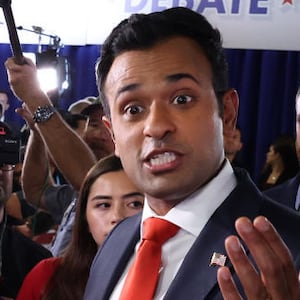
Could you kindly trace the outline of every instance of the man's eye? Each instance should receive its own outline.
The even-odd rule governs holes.
[[[180,95],[176,97],[175,98],[173,102],[176,104],[184,104],[192,101],[192,97],[184,95]]]
[[[130,106],[125,109],[126,113],[126,114],[135,115],[141,112],[142,112],[143,109],[141,109],[143,108],[137,105],[133,105],[131,106]]]

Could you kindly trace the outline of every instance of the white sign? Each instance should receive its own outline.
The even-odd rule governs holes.
[[[222,32],[225,47],[231,48],[290,50],[300,50],[300,0],[86,0],[82,1],[76,0],[13,0],[11,4],[16,26],[22,26],[23,30],[18,30],[19,39],[21,43],[37,44],[39,40],[38,34],[30,32],[34,26],[43,28],[42,33],[59,36],[63,44],[70,45],[102,44],[109,33],[120,21],[133,13],[148,13],[152,11],[159,11],[169,7],[181,6],[190,8],[206,16],[210,22]],[[3,14],[0,14],[0,43],[9,43],[7,29]],[[49,44],[49,37],[41,36],[41,43]]]

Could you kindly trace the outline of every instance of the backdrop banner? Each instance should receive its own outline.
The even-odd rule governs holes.
[[[16,26],[24,28],[18,30],[21,43],[35,44],[40,42],[45,44],[49,44],[49,37],[30,32],[36,30],[46,34],[59,36],[63,44],[70,45],[102,44],[106,37],[115,25],[123,19],[133,13],[145,13],[162,10],[168,8],[179,6],[187,7],[206,16],[223,34],[224,46],[228,48],[284,50],[300,50],[300,0],[87,0],[83,1],[75,0],[53,0],[49,1],[41,0],[12,0],[12,8],[15,18]],[[0,43],[9,43],[6,25],[2,12],[0,18]]]

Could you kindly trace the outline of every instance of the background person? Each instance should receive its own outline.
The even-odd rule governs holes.
[[[1,153],[0,158],[0,245],[1,249],[0,254],[1,268],[0,293],[0,297],[6,299],[15,299],[16,296],[23,281],[28,272],[41,260],[45,258],[51,257],[51,253],[43,247],[39,245],[12,228],[8,217],[5,211],[5,204],[11,193],[12,189],[13,165],[9,164],[3,160],[3,153]],[[5,138],[11,138],[12,134],[7,124],[2,122],[0,122],[1,133],[5,132]]]
[[[84,134],[83,138],[93,152],[97,159],[101,159],[107,155],[111,154],[114,149],[114,145],[109,132],[102,121],[103,109],[101,101],[99,97],[90,97],[90,96],[83,99],[77,101],[72,104],[68,109],[71,114],[78,113],[87,117],[88,117],[88,122],[87,129]]]
[[[24,299],[50,299],[81,300],[83,296],[85,286],[88,276],[90,266],[98,248],[112,229],[124,218],[140,212],[143,206],[144,196],[129,179],[124,171],[119,158],[115,156],[108,156],[99,161],[90,171],[85,179],[79,196],[72,239],[63,257],[44,260],[33,269],[25,279],[17,299],[23,300]]]
[[[282,183],[287,180],[295,176],[299,170],[299,166],[297,154],[295,144],[295,139],[290,136],[280,136],[270,145],[268,153],[266,155],[266,161],[258,184],[261,190],[265,190],[275,186]]]
[[[9,106],[8,99],[8,95],[6,91],[2,90],[0,90],[0,121],[4,122],[5,120],[5,112],[8,110]]]
[[[292,178],[274,187],[264,191],[264,194],[268,196],[274,200],[295,210],[299,211],[300,207],[300,191],[299,187],[300,183],[300,171]],[[299,86],[296,96],[295,106],[296,110],[296,148],[299,153],[300,145],[300,88]],[[298,152],[298,154],[298,160],[300,157]]]
[[[6,114],[9,109],[10,106],[9,101],[9,97],[7,91],[3,90],[0,90],[0,121],[4,122],[9,125],[10,129],[12,130],[14,135],[20,138],[22,137],[21,129],[19,125],[15,124],[17,123],[12,120],[9,120],[9,118],[7,118],[7,114]]]
[[[240,152],[242,149],[243,145],[241,137],[241,131],[240,129],[236,127],[233,131],[231,135],[225,135],[224,138],[224,145],[225,155],[234,167],[244,167],[242,161],[241,162]]]

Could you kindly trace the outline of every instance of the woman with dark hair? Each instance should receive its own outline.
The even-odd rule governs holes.
[[[268,153],[266,155],[266,161],[260,177],[259,183],[259,187],[261,190],[265,190],[274,186],[280,184],[289,179],[295,176],[299,170],[299,165],[295,143],[295,139],[290,136],[280,136],[270,145]]]
[[[99,161],[88,173],[81,187],[76,213],[72,239],[66,251],[62,257],[44,260],[35,267],[27,276],[22,286],[17,299],[42,299],[46,300],[69,299],[82,299],[89,272],[90,266],[98,248],[115,225],[120,222],[124,218],[140,212],[143,206],[144,196],[136,187],[127,176],[123,169],[120,159],[113,154]]]

